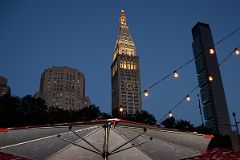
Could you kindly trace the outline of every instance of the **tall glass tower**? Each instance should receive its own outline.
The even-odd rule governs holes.
[[[139,57],[136,54],[136,48],[133,40],[127,26],[124,10],[122,10],[120,16],[120,21],[118,31],[118,38],[117,38],[113,54],[113,62],[111,66],[111,72],[112,94],[112,115],[114,116],[119,114],[119,110],[121,107],[121,114],[134,114],[138,111],[141,112],[142,108],[141,96],[140,77]]]
[[[196,68],[197,73],[198,77],[198,81],[201,95],[201,99],[202,103],[206,127],[210,128],[216,133],[224,135],[229,134],[231,130],[229,115],[223,85],[221,75],[218,64],[217,56],[210,28],[208,24],[198,22],[192,29],[193,41],[192,45],[194,53]]]

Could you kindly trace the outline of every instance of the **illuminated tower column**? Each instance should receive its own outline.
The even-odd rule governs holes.
[[[230,119],[229,118],[228,109],[225,96],[224,91],[221,75],[218,64],[217,56],[210,28],[208,24],[201,23],[197,23],[192,29],[193,39],[193,48],[195,60],[197,75],[198,73],[198,79],[201,96],[202,103],[203,107],[204,117],[206,121],[205,125],[214,131],[223,135],[231,133]]]
[[[123,109],[123,114],[134,114],[138,111],[141,112],[142,108],[140,80],[140,75],[139,58],[136,54],[136,48],[127,26],[125,13],[122,9],[120,17],[120,21],[118,31],[118,38],[117,38],[113,54],[113,62],[111,66],[112,97],[112,115],[118,115],[120,107],[124,108]]]

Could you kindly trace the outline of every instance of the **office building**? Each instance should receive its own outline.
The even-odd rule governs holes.
[[[223,135],[230,134],[231,128],[228,110],[221,75],[220,70],[218,65],[217,54],[215,48],[214,43],[209,25],[204,23],[197,23],[192,29],[193,41],[192,45],[194,53],[197,75],[198,75],[198,80],[200,91],[202,104],[203,108],[205,123],[206,127],[207,127],[218,133]]]
[[[81,109],[90,105],[90,98],[85,96],[85,79],[83,74],[76,69],[74,69],[67,67],[54,67],[46,69],[42,74],[41,77],[39,96],[45,100],[47,105],[48,106],[52,106],[61,108],[66,109]]]

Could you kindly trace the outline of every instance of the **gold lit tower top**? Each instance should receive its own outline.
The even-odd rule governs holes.
[[[118,37],[116,41],[115,48],[113,54],[113,62],[117,56],[117,55],[122,54],[130,56],[136,56],[136,50],[134,42],[128,29],[127,23],[126,20],[126,16],[124,10],[122,10],[120,16],[120,18],[118,30]]]
[[[124,10],[121,11],[120,20],[120,25],[127,25],[126,22],[126,14],[125,16]]]

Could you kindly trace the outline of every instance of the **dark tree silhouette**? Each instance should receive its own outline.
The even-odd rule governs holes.
[[[90,105],[89,107],[86,107],[79,111],[81,111],[81,117],[83,121],[87,121],[96,119],[100,116],[101,112],[99,108],[100,107],[98,107],[94,105]]]
[[[136,112],[138,113],[131,115],[133,114],[124,114],[119,116],[120,118],[128,120],[142,123],[147,124],[154,125],[156,124],[156,120],[154,116],[146,111],[144,110],[140,111],[142,112]]]
[[[177,130],[190,131],[195,131],[195,129],[193,125],[194,124],[192,124],[188,121],[187,121],[180,119],[181,120],[177,120],[175,123],[174,128],[179,129]]]
[[[47,107],[44,100],[40,98],[35,98],[30,95],[27,95],[22,98],[17,97],[13,96],[12,97],[8,96],[0,97],[0,127],[14,127],[18,126],[37,125],[44,125],[48,124],[52,125],[54,124],[67,122],[86,121],[97,119],[101,115],[107,117],[111,116],[106,114],[101,114],[100,108],[94,105],[91,105],[80,110],[64,110],[57,107]]]
[[[137,112],[137,114],[135,116],[135,121],[147,124],[154,125],[156,124],[156,120],[154,116],[146,111],[144,110],[141,111],[143,112]]]
[[[160,123],[163,125],[165,126],[163,127],[170,128],[174,128],[175,126],[175,122],[176,124],[175,119],[174,117],[170,117],[166,119],[162,122]]]
[[[101,119],[108,119],[112,118],[112,116],[104,112],[101,112],[100,116],[98,117],[99,121]]]
[[[2,96],[4,97],[0,97],[0,127],[5,127],[12,126],[16,123],[16,119],[17,119],[21,100],[19,97],[11,96],[13,97],[6,96]]]

